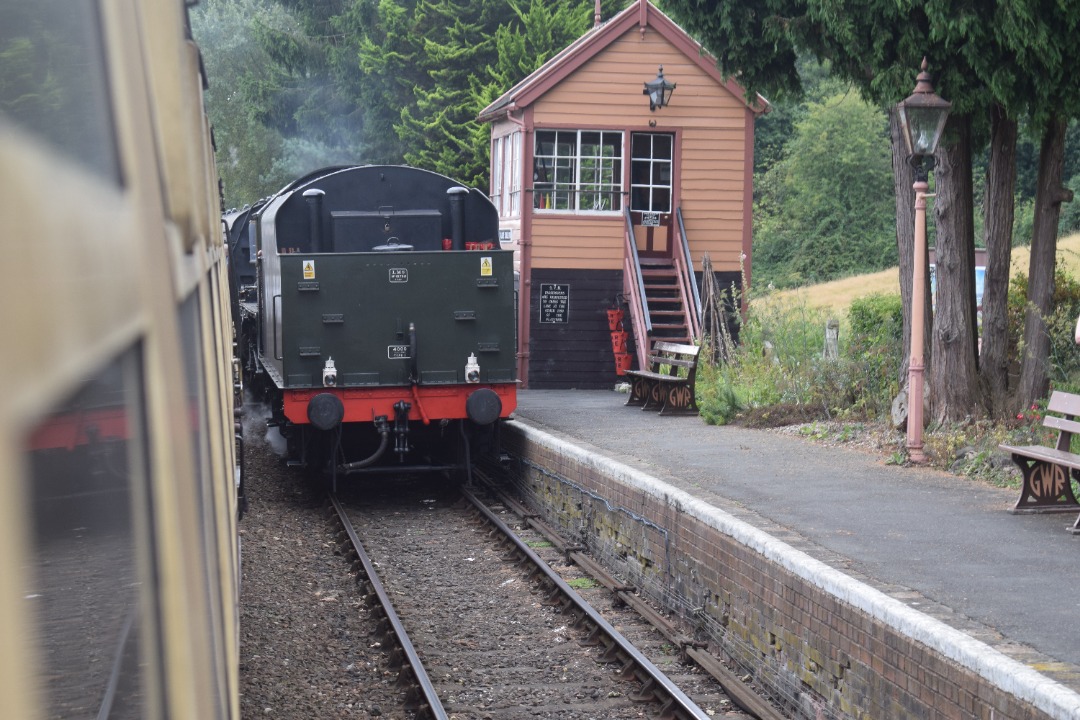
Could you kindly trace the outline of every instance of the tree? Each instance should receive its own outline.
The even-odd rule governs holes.
[[[1010,245],[1010,227],[999,209],[1015,175],[1012,123],[1025,117],[1042,135],[1036,208],[1024,362],[1018,400],[1025,403],[1046,393],[1046,322],[1053,285],[1053,264],[1060,205],[1072,197],[1063,184],[1062,156],[1065,121],[1080,114],[1080,88],[1071,75],[1080,51],[1073,38],[1080,27],[1080,5],[1049,0],[1000,0],[985,6],[957,0],[929,0],[923,3],[847,2],[840,0],[780,0],[721,2],[717,0],[670,0],[665,4],[717,54],[720,64],[752,90],[757,82],[786,92],[800,89],[791,58],[796,51],[809,51],[859,87],[868,99],[890,106],[900,98],[898,81],[923,53],[946,64],[935,81],[940,93],[954,101],[954,110],[945,147],[939,151],[938,198],[936,203],[939,299],[934,324],[930,386],[937,420],[960,419],[979,410],[971,369],[976,365],[959,353],[977,356],[972,278],[971,150],[992,132],[996,146],[985,185],[995,194],[984,203],[986,242],[993,258],[1005,257],[1002,248]],[[1002,274],[994,272],[987,279],[991,300],[990,336],[986,338],[992,362],[986,384],[996,395],[991,399],[995,408],[1006,407],[1001,396],[1001,316]],[[898,231],[901,259],[910,241]],[[906,213],[900,213],[898,228],[906,231]],[[894,167],[903,161],[894,143]],[[900,282],[906,297],[910,294],[904,274]]]
[[[769,0],[763,5],[755,0],[669,0],[665,5],[717,55],[721,71],[738,78],[750,93],[760,87],[766,92],[799,93],[802,88],[795,63],[798,51],[808,51],[822,61],[828,61],[838,76],[854,84],[868,101],[890,108],[910,92],[914,72],[923,56],[954,58],[953,38],[933,38],[929,20],[920,5],[888,2],[845,2],[841,0]],[[954,102],[951,137],[964,143],[949,157],[954,167],[950,177],[960,182],[970,181],[971,115],[982,103],[981,84],[962,60],[941,69],[935,85]],[[937,238],[939,256],[943,249],[951,264],[939,276],[938,289],[973,274],[973,252],[952,245],[970,242],[971,206],[953,206],[948,213],[938,213]],[[935,312],[947,318],[948,335],[933,338],[933,353],[965,353],[975,358],[974,291],[971,283],[970,300],[962,284],[956,292],[946,292]],[[938,404],[932,411],[938,419],[966,417],[977,404],[974,378],[953,379],[933,373],[931,363],[930,392]],[[911,255],[912,237],[898,234],[911,226],[906,221],[898,223],[897,245],[901,258]],[[974,362],[959,358],[944,361],[952,368],[974,373]],[[911,272],[900,276],[902,295],[910,301]],[[893,142],[893,167],[906,162],[900,146]],[[952,197],[957,203],[970,203],[971,193],[962,189]],[[910,337],[910,305],[905,312],[905,337]],[[897,187],[894,194],[911,196],[907,187]],[[939,177],[938,192],[948,180]],[[900,208],[898,200],[898,215],[914,211]]]
[[[281,133],[265,125],[259,117],[264,113],[256,105],[257,97],[249,94],[248,90],[272,60],[255,38],[254,22],[272,24],[288,22],[280,9],[261,0],[211,0],[193,9],[190,14],[193,35],[199,43],[210,82],[205,95],[207,110],[214,129],[217,168],[224,186],[226,207],[238,207],[255,201],[282,185],[283,178],[275,178],[271,169],[284,144]]]
[[[1049,382],[1047,366],[1050,345],[1045,321],[1052,311],[1057,232],[1062,202],[1072,201],[1072,192],[1064,186],[1064,150],[1068,119],[1080,116],[1080,90],[1071,74],[1080,59],[1080,50],[1074,41],[1080,25],[1080,8],[1071,3],[1059,3],[1052,0],[1014,0],[999,3],[993,17],[994,41],[1015,57],[1011,73],[986,67],[996,94],[1024,107],[1034,126],[1042,129],[1028,288],[1028,304],[1025,318],[1024,355],[1016,405],[1023,406],[1046,394]]]
[[[331,37],[312,30],[313,21],[302,14],[309,6],[298,2],[288,9],[276,0],[207,0],[191,12],[193,36],[199,41],[210,82],[205,101],[215,131],[218,169],[224,184],[226,206],[242,206],[272,193],[297,176],[326,165],[355,162],[362,153],[362,133],[351,106],[334,81],[328,59]]]
[[[360,0],[350,3],[335,19],[335,29],[354,39],[337,53],[336,62],[338,77],[357,78],[353,90],[354,101],[362,110],[366,135],[366,163],[399,164],[404,163],[406,148],[396,131],[403,111],[415,105],[414,88],[425,84],[428,80],[423,59],[423,37],[431,29],[415,16],[415,2],[395,0],[380,0],[372,6],[367,2]]]
[[[1009,368],[1007,307],[1009,278],[1011,263],[1012,231],[1015,215],[1016,157],[1018,128],[1016,120],[1009,118],[1002,105],[996,104],[991,108],[990,156],[984,204],[984,245],[988,251],[982,308],[982,342],[980,358],[980,374],[984,385],[987,408],[993,416],[1002,416],[1013,409],[1009,400],[1008,372]]]
[[[416,104],[402,109],[401,120],[396,129],[406,149],[405,158],[410,164],[434,170],[472,185],[481,185],[487,178],[487,152],[478,153],[472,142],[477,115],[482,108],[476,106],[470,85],[474,69],[489,66],[495,62],[494,29],[511,18],[486,18],[488,6],[481,2],[456,2],[452,0],[420,0],[415,12],[426,19],[434,30],[424,38],[424,66],[430,80],[413,88]]]
[[[867,270],[881,270],[896,263],[890,159],[885,132],[888,125],[884,114],[861,100],[855,92],[847,92],[807,105],[805,117],[796,124],[794,137],[786,147],[787,158],[775,165],[755,211],[759,231],[756,238],[756,268],[761,280],[781,286],[823,281]]]
[[[949,119],[950,142],[936,153],[936,197],[933,207],[938,231],[935,244],[935,277],[936,295],[928,372],[928,383],[931,393],[931,421],[939,423],[982,415],[984,410],[979,391],[977,368],[977,325],[974,282],[974,245],[971,116],[961,115]]]

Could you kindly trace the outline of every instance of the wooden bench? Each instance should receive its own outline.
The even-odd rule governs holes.
[[[698,409],[695,397],[695,381],[699,350],[698,346],[655,341],[648,359],[648,370],[627,370],[626,375],[630,377],[631,388],[630,396],[625,405],[640,406],[642,410],[659,410],[659,415],[698,415]],[[664,366],[668,368],[667,372],[660,372]]]
[[[1047,414],[1042,422],[1044,426],[1059,431],[1056,447],[999,445],[1001,449],[1009,453],[1022,472],[1023,480],[1019,498],[1010,512],[1015,513],[1040,512],[1075,512],[1080,507],[1072,488],[1071,479],[1080,477],[1080,455],[1069,452],[1072,435],[1080,432],[1080,422],[1074,419],[1080,415],[1080,396],[1056,391],[1051,395],[1047,410],[1063,417]],[[1080,532],[1080,515],[1073,527],[1072,532]]]

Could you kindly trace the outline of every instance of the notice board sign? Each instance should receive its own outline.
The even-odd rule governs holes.
[[[661,224],[660,219],[660,212],[641,212],[641,225],[644,227],[660,227]]]
[[[569,297],[570,286],[566,284],[542,284],[540,286],[540,323],[568,323]]]

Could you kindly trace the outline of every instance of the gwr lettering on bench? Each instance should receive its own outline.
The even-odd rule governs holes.
[[[625,404],[631,406],[640,406],[642,410],[658,410],[660,415],[698,415],[695,393],[696,369],[700,348],[697,346],[655,341],[648,359],[648,369],[626,371],[626,375],[630,378],[631,388],[630,396]],[[662,372],[663,367],[667,367],[667,372]]]
[[[1080,455],[1070,452],[1072,435],[1080,432],[1080,422],[1074,419],[1080,415],[1080,396],[1058,391],[1054,391],[1047,406],[1048,413],[1056,413],[1062,416],[1048,414],[1044,417],[1043,426],[1060,431],[1055,448],[1035,445],[1025,446],[999,445],[1001,449],[1009,453],[1022,472],[1022,484],[1019,497],[1011,512],[1015,513],[1038,512],[1076,512],[1080,507],[1072,488],[1071,479],[1080,477]],[[1070,531],[1080,534],[1080,514]]]

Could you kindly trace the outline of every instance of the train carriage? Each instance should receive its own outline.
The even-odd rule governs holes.
[[[59,717],[231,719],[239,717],[237,602],[239,583],[237,453],[234,430],[229,294],[210,132],[203,112],[200,61],[188,29],[184,0],[37,0],[0,4],[0,241],[8,271],[0,287],[0,322],[5,338],[0,365],[0,568],[0,717],[27,720]]]

